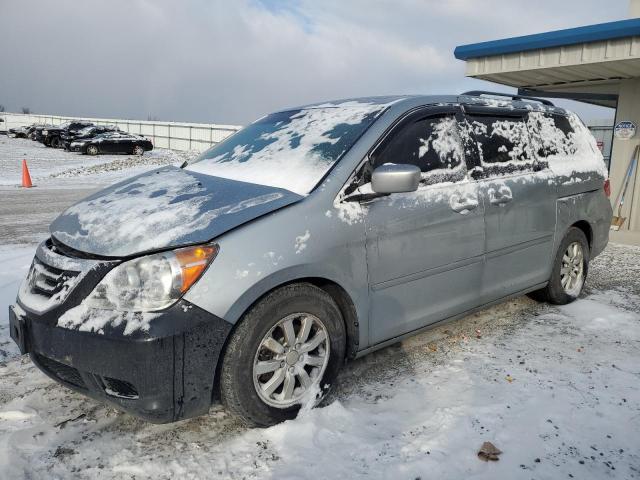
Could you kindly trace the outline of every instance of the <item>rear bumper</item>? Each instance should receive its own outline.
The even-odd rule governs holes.
[[[205,414],[211,405],[217,363],[223,346],[231,327],[229,323],[185,301],[181,301],[153,320],[152,335],[123,335],[121,329],[106,329],[102,334],[68,329],[56,326],[57,320],[38,318],[19,308],[10,307],[11,333],[23,352],[29,353],[32,360],[45,374],[67,387],[153,423],[165,423]]]

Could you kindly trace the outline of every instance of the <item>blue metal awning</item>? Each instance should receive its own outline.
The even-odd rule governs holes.
[[[454,57],[461,60],[481,57],[564,46],[590,42],[601,41],[633,36],[640,36],[640,18],[629,19],[548,32],[459,46],[454,49]]]

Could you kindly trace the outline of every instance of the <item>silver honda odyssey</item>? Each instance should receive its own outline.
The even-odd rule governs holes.
[[[165,167],[138,175],[92,195],[67,210],[52,223],[49,238],[39,246],[29,272],[10,311],[11,337],[45,374],[72,389],[153,422],[169,422],[207,413],[212,402],[220,402],[250,425],[266,426],[294,417],[302,404],[317,402],[330,387],[343,363],[439,323],[525,293],[559,305],[575,300],[583,288],[590,260],[606,247],[611,217],[607,171],[593,137],[577,116],[545,100],[470,92],[459,96],[394,96],[336,101],[283,110],[261,118],[181,167]]]

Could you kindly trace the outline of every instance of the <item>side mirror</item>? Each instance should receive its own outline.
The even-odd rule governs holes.
[[[398,164],[386,163],[376,168],[372,174],[371,187],[374,192],[384,194],[409,192],[416,191],[419,185],[421,177],[421,170],[417,166],[408,164]]]

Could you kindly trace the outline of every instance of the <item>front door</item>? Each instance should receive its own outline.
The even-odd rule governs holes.
[[[367,255],[371,301],[370,318],[370,341],[372,345],[393,338],[473,307],[479,302],[482,272],[485,234],[483,205],[479,198],[478,183],[468,180],[464,150],[458,130],[459,113],[455,107],[443,107],[413,114],[399,124],[375,150],[370,159],[371,168],[390,162],[414,164],[422,169],[422,183],[416,192],[397,194],[376,198],[365,203],[366,219]]]
[[[467,123],[471,128],[478,147],[480,192],[485,208],[486,242],[486,263],[483,278],[483,302],[491,302],[547,281],[549,277],[556,219],[556,197],[553,176],[546,163],[538,161],[535,150],[531,145],[527,123],[528,111],[503,110],[492,107],[465,107]]]

